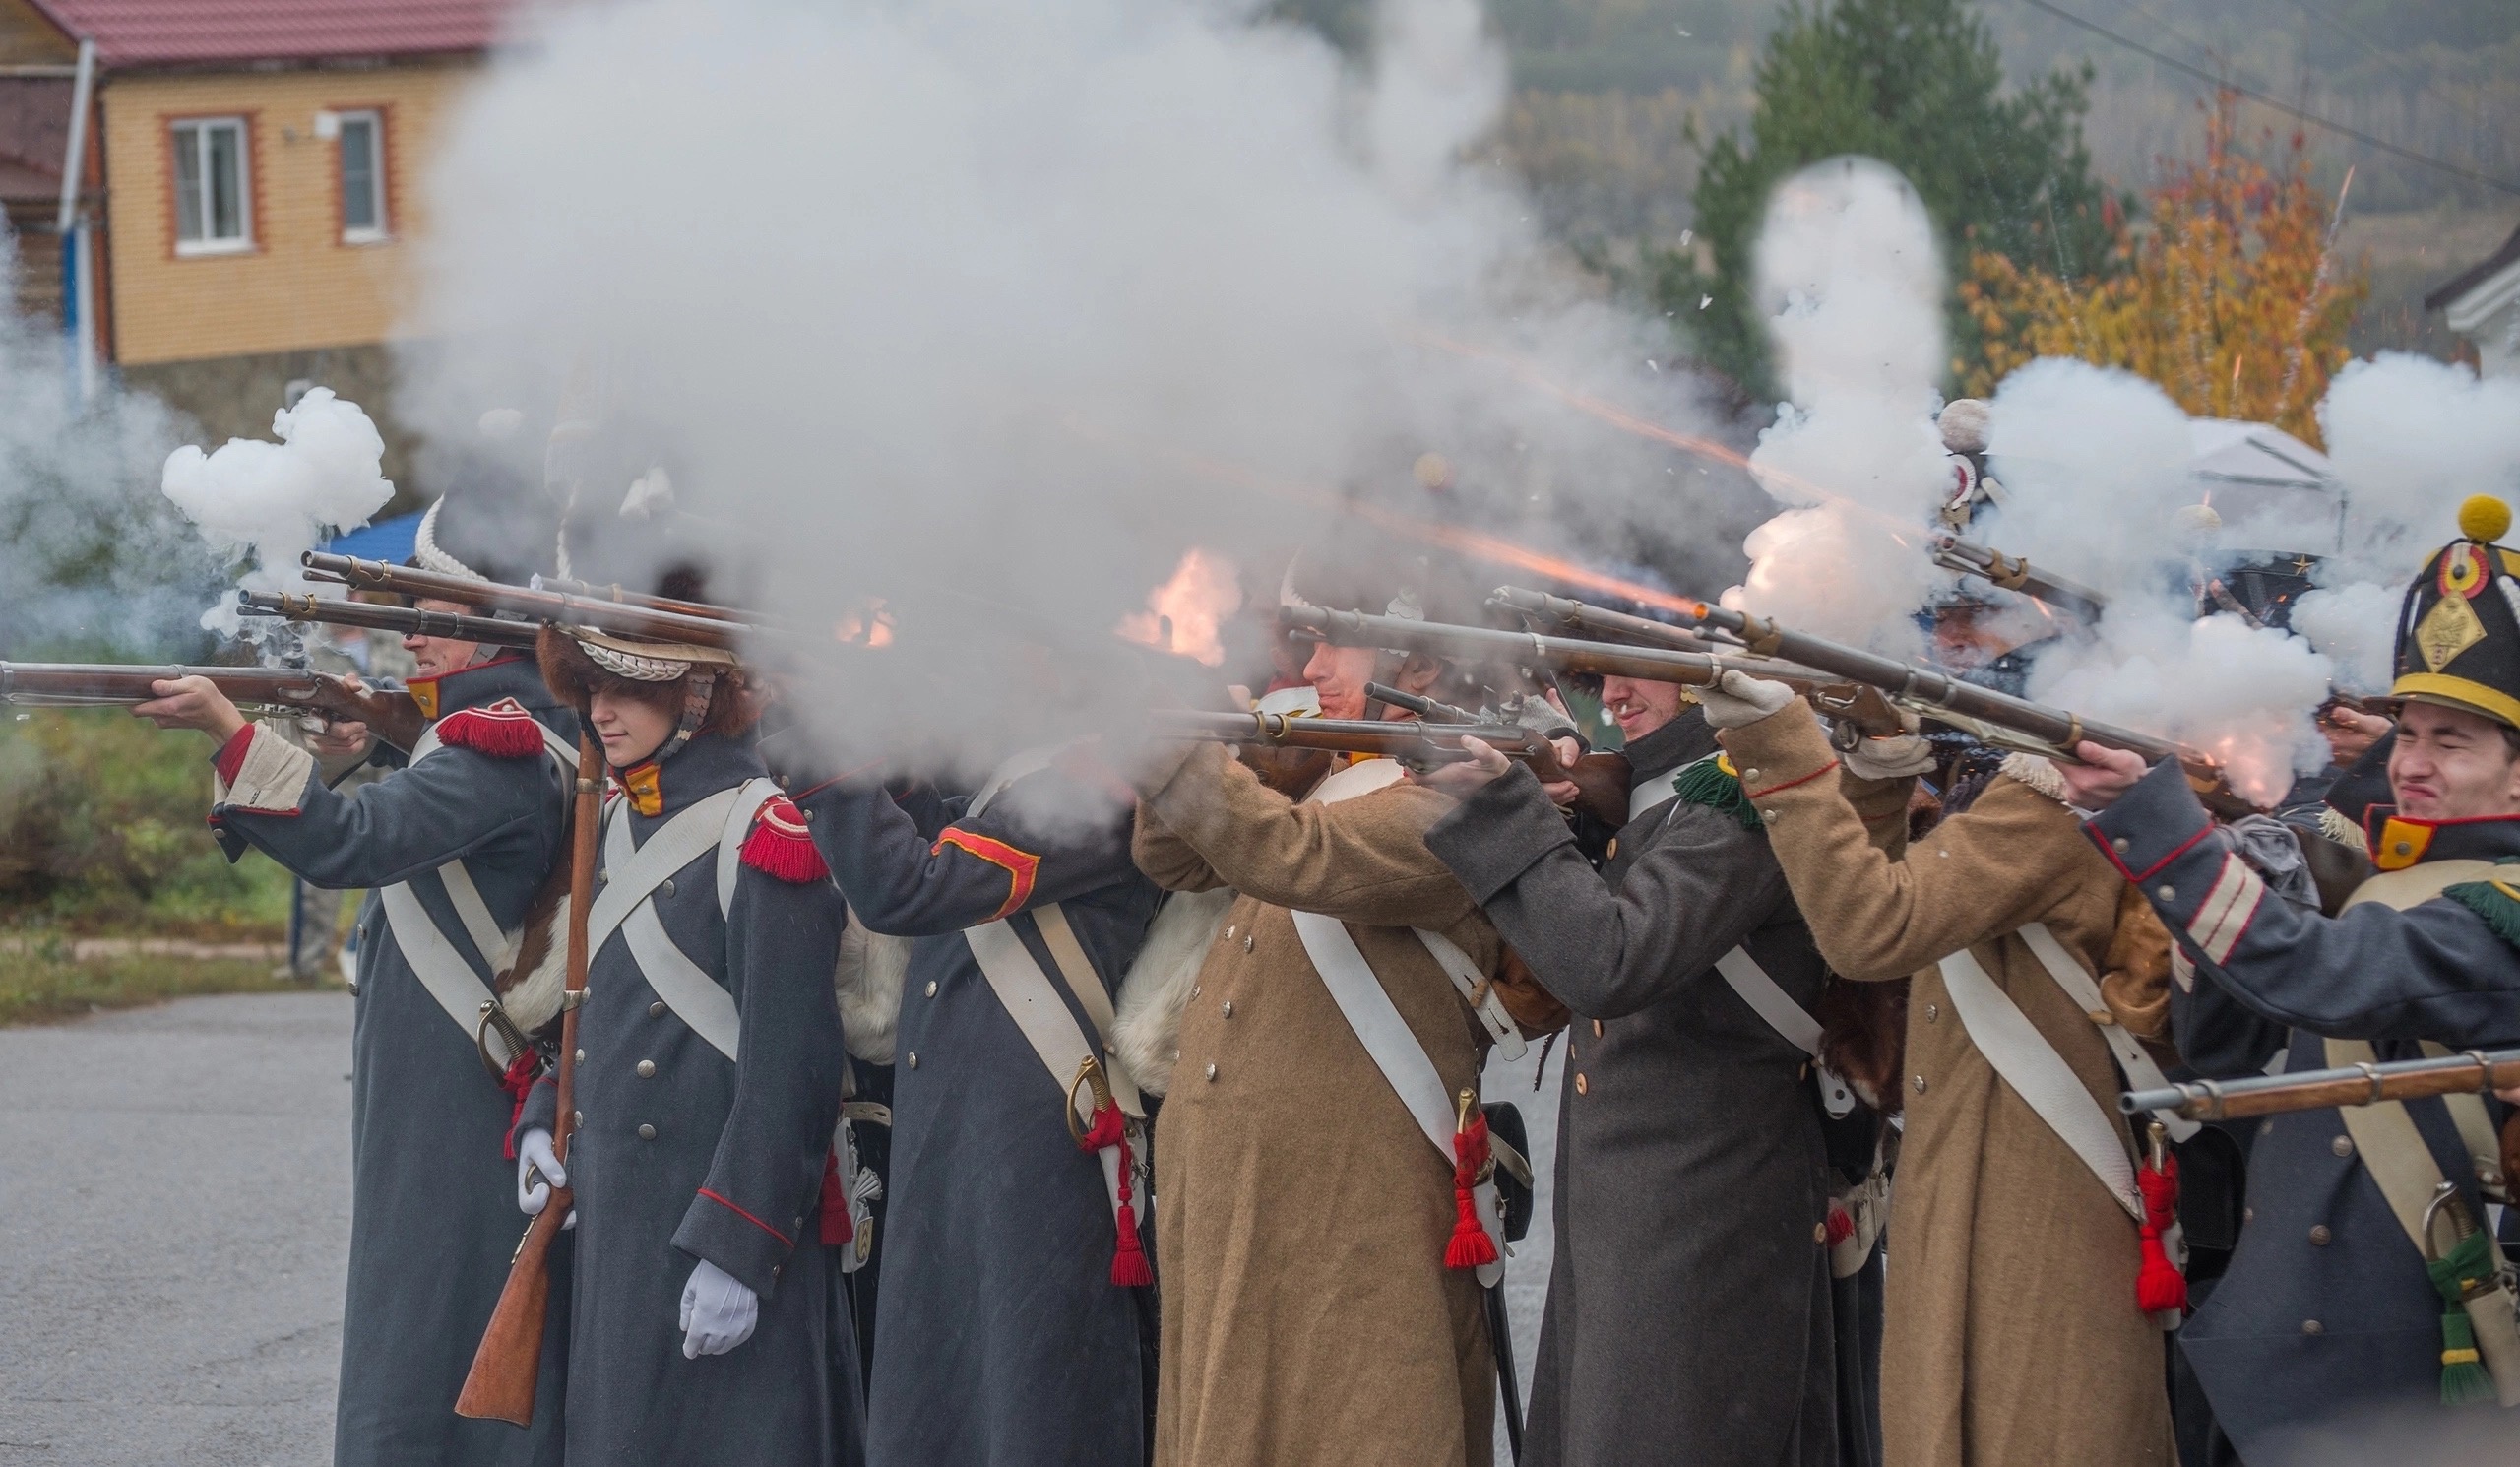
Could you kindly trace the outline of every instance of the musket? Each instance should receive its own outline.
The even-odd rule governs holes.
[[[513,1260],[510,1273],[454,1408],[461,1417],[502,1420],[524,1428],[533,1422],[550,1294],[550,1251],[573,1206],[573,1191],[553,1184],[542,1209],[528,1226]],[[574,1129],[574,1071],[579,1009],[586,999],[590,923],[601,805],[597,778],[602,755],[593,731],[581,732],[574,805],[566,966],[556,1079],[554,1152],[565,1168]]]
[[[1754,654],[1704,653],[1414,620],[1297,605],[1279,608],[1285,624],[1314,632],[1333,644],[1424,653],[1445,658],[1499,661],[1520,668],[1621,677],[1703,687],[1715,684],[1728,670],[1785,682],[1839,725],[1841,739],[1904,732],[1904,723],[1877,691],[1857,681]]]
[[[1460,740],[1475,736],[1510,760],[1526,764],[1543,783],[1571,781],[1579,788],[1578,805],[1617,826],[1627,822],[1628,772],[1625,760],[1613,754],[1582,755],[1571,768],[1562,765],[1551,739],[1537,731],[1498,723],[1432,724],[1395,720],[1339,720],[1267,713],[1222,713],[1157,709],[1148,715],[1146,729],[1154,738],[1192,739],[1391,757],[1413,768],[1422,769],[1472,759]]]
[[[2192,1120],[2219,1120],[2469,1093],[2486,1093],[2520,1085],[2520,1049],[2492,1052],[2471,1051],[2451,1055],[2222,1081],[2200,1080],[2120,1095],[2119,1105],[2126,1115],[2166,1110]]]
[[[345,625],[399,633],[520,648],[535,646],[537,630],[536,623],[411,607],[379,605],[343,598],[302,594],[239,592],[237,606],[241,615],[284,618],[293,622]]]
[[[590,628],[644,639],[733,650],[745,638],[777,629],[716,616],[703,616],[313,551],[300,557],[311,577],[357,588],[452,602],[519,614],[539,622]]]
[[[527,584],[530,590],[557,593],[579,598],[701,617],[714,620],[759,623],[770,619],[758,612],[707,603],[688,601],[631,592],[616,584],[600,585],[563,577],[535,574]]]
[[[320,716],[330,721],[357,722],[370,726],[379,736],[405,749],[426,724],[410,694],[398,688],[353,687],[340,675],[315,670],[223,666],[145,666],[110,664],[0,663],[0,702],[29,707],[128,707],[158,699],[154,684],[190,676],[206,677],[238,708],[263,712]]]
[[[1960,679],[1935,668],[1905,663],[1787,627],[1773,620],[1701,601],[1688,603],[1691,614],[1702,623],[1735,634],[1753,654],[1796,664],[1879,690],[1900,706],[1975,734],[1989,743],[2076,763],[2073,750],[2083,741],[2138,754],[2149,763],[2174,757],[2204,803],[2216,813],[2236,817],[2259,810],[2229,788],[2219,763],[2183,744],[2123,729]]]
[[[1941,530],[1930,533],[1933,561],[1946,570],[1978,576],[2002,589],[2029,596],[2086,621],[2096,621],[2110,604],[2106,594],[2048,570],[2036,568],[2025,558],[2007,556],[2000,551]]]
[[[1489,596],[1488,605],[1513,609],[1535,627],[1546,626],[1563,634],[1712,655],[1741,656],[1744,651],[1736,641],[1718,640],[1695,631],[1652,619],[1599,607],[1583,602],[1546,593],[1512,587],[1500,587]]]

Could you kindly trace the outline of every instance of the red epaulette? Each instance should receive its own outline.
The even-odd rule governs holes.
[[[802,811],[787,797],[774,797],[763,805],[739,855],[743,863],[785,881],[801,884],[829,879],[829,866],[812,841]]]
[[[540,754],[546,748],[541,729],[532,713],[514,698],[506,698],[489,705],[460,710],[437,721],[436,730],[440,743],[502,758],[522,758]]]

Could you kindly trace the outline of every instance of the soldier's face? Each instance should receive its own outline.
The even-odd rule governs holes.
[[[1676,717],[1682,705],[1681,690],[1678,684],[1606,676],[1603,679],[1602,692],[1604,705],[1620,728],[1624,739],[1631,742],[1657,731]]]
[[[1373,679],[1382,654],[1372,648],[1335,647],[1324,643],[1315,645],[1304,669],[1304,675],[1318,693],[1324,718],[1353,720],[1364,718],[1367,699],[1365,684]]]
[[[472,641],[407,634],[402,641],[413,658],[417,675],[425,677],[441,676],[469,666],[479,652],[480,644]],[[477,608],[464,604],[421,598],[412,603],[418,609],[459,614],[474,614]]]
[[[607,763],[614,769],[626,769],[652,756],[673,733],[677,720],[672,706],[632,696],[610,689],[595,691],[590,698],[591,723],[604,749]]]
[[[2520,763],[2500,725],[2479,714],[2418,702],[2405,704],[2389,765],[2389,778],[2401,814],[2420,819],[2448,819],[2520,814]]]

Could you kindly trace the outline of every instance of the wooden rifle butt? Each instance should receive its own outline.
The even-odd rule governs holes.
[[[549,1254],[572,1206],[573,1196],[566,1188],[553,1188],[542,1211],[533,1218],[521,1242],[506,1282],[454,1407],[459,1416],[529,1426],[534,1416],[550,1291]]]

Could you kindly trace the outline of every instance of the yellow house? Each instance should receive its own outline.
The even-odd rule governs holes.
[[[69,251],[47,240],[66,285],[59,293],[99,362],[196,416],[213,437],[264,433],[294,383],[323,384],[367,407],[389,435],[388,474],[409,492],[410,443],[390,423],[391,340],[406,292],[406,266],[425,220],[417,182],[446,114],[497,37],[508,0],[0,0],[0,85],[41,86],[85,100],[85,126],[70,125],[64,159],[32,160],[57,180],[66,165],[81,174],[76,212],[87,232]],[[22,251],[22,275],[46,268],[32,245]]]

